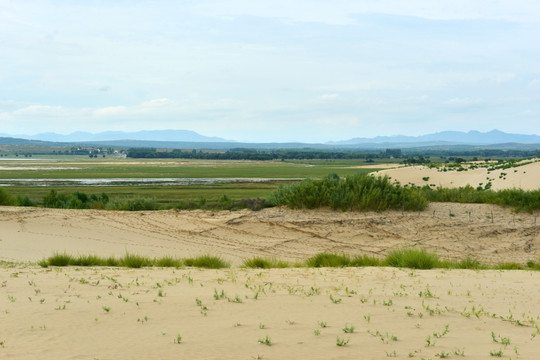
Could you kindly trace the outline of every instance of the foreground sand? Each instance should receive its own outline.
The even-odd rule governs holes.
[[[490,353],[502,352],[504,359],[537,359],[540,346],[540,272],[512,271],[414,270],[386,268],[231,270],[165,269],[43,268],[30,266],[0,267],[0,359],[11,359],[383,359],[389,357],[434,359],[447,354],[452,358],[493,359]],[[337,347],[337,337],[351,340],[346,346]],[[342,330],[346,326],[354,326],[354,332],[347,334]],[[258,343],[268,336],[271,346]],[[179,333],[181,344],[174,343]]]
[[[421,246],[437,253],[444,258],[461,259],[467,256],[475,257],[484,262],[493,264],[512,261],[524,264],[530,260],[538,261],[540,254],[540,218],[537,223],[537,214],[515,213],[511,210],[484,204],[456,204],[432,203],[426,211],[411,213],[396,211],[359,213],[323,210],[309,211],[295,211],[282,208],[266,209],[262,211],[216,212],[190,211],[122,212],[109,211],[0,207],[0,261],[38,261],[58,251],[78,255],[122,256],[127,252],[153,257],[168,255],[180,257],[195,256],[206,253],[221,256],[239,266],[243,259],[258,256],[276,257],[292,261],[305,259],[321,251],[383,256],[391,249],[408,246]]]
[[[537,359],[540,347],[540,271],[514,271],[418,270],[381,268],[247,270],[238,267],[243,259],[259,255],[299,261],[321,251],[382,255],[391,249],[404,246],[421,246],[436,252],[443,257],[460,259],[471,255],[489,263],[539,260],[540,228],[535,214],[514,214],[511,210],[483,204],[433,204],[424,212],[345,213],[328,211],[294,211],[277,208],[254,212],[119,212],[0,207],[0,260],[16,262],[0,264],[0,359],[372,359],[399,358],[436,359],[440,357],[480,359],[493,359],[490,352],[506,359]],[[183,257],[208,253],[222,256],[233,263],[234,268],[226,270],[178,269],[43,268],[23,262],[40,260],[56,251],[66,251],[72,254],[124,255],[126,251],[149,256],[169,255]],[[350,341],[346,346],[336,346],[337,337]],[[342,329],[354,325],[354,332],[346,334]],[[267,336],[272,345],[260,344]],[[180,333],[181,344],[174,343]]]

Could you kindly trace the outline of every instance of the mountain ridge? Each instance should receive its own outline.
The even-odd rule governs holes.
[[[506,133],[496,129],[487,132],[483,132],[472,130],[468,132],[452,131],[445,131],[417,136],[393,135],[395,136],[379,136],[372,138],[364,138],[358,137],[347,140],[331,142],[327,142],[327,144],[338,145],[351,145],[371,143],[405,143],[428,142],[443,142],[459,144],[489,144],[512,143],[523,143],[527,144],[536,143],[540,143],[540,136],[534,135]]]

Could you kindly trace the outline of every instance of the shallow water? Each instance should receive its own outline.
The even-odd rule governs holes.
[[[164,186],[169,185],[208,185],[222,183],[261,183],[277,181],[299,181],[303,179],[299,178],[93,178],[71,179],[0,179],[0,186],[42,186],[46,187],[53,186],[137,186],[160,185]]]

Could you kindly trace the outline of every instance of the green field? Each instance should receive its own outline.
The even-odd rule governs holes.
[[[64,156],[49,160],[37,158],[30,160],[0,161],[0,179],[55,179],[174,178],[266,178],[270,179],[283,178],[288,179],[321,178],[330,173],[336,173],[342,176],[361,173],[367,173],[374,170],[354,168],[365,162],[356,160],[322,161],[315,163],[271,161],[214,161],[192,160],[139,160],[106,158],[90,159],[79,156]],[[176,207],[179,203],[204,201],[210,208],[225,196],[232,201],[250,198],[266,198],[280,184],[286,184],[290,181],[270,181],[261,183],[244,182],[236,183],[221,183],[209,185],[147,185],[99,186],[7,186],[3,188],[13,197],[27,197],[34,202],[41,205],[43,199],[53,188],[60,194],[71,194],[77,191],[89,194],[107,194],[111,201],[138,198],[152,199],[160,208]]]
[[[204,185],[170,186],[82,186],[76,187],[72,186],[54,187],[56,192],[66,194],[71,194],[77,191],[89,194],[99,194],[104,193],[108,195],[112,201],[140,197],[154,200],[159,207],[168,208],[177,206],[180,202],[199,201],[202,197],[208,203],[209,207],[218,202],[224,195],[234,201],[246,198],[265,198],[280,184],[284,184],[287,182],[269,182],[267,183],[241,183]],[[27,196],[34,202],[41,204],[43,197],[51,192],[52,187],[37,187],[12,186],[3,188],[10,194],[15,197],[20,196],[22,197]]]
[[[0,179],[30,179],[34,178],[47,179],[56,179],[107,178],[261,178],[304,178],[308,177],[319,178],[331,173],[336,173],[342,176],[359,173],[366,173],[373,170],[353,168],[365,162],[361,161],[341,161],[337,163],[309,164],[300,162],[295,163],[276,161],[222,161],[178,160],[145,160],[141,161],[100,159],[83,161],[79,158],[73,161],[0,161],[0,167],[10,167],[0,171]],[[30,167],[38,170],[26,170]]]

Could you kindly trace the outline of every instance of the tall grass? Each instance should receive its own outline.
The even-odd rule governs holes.
[[[230,264],[221,258],[219,257],[208,255],[203,255],[195,258],[187,258],[183,261],[185,266],[200,267],[200,268],[217,269],[226,268],[230,267]]]
[[[391,182],[388,177],[378,177],[363,175],[352,175],[343,179],[335,174],[331,174],[320,180],[307,179],[299,183],[279,187],[269,196],[269,202],[278,206],[285,205],[291,208],[303,208],[312,209],[322,207],[329,207],[333,209],[366,211],[370,210],[381,211],[389,209],[400,209],[409,211],[424,210],[428,204],[427,200],[418,189],[407,188]]]
[[[150,199],[141,197],[134,197],[136,198],[119,199],[111,202],[106,205],[106,209],[111,210],[136,211],[153,210],[159,210],[160,208],[154,199]]]
[[[277,268],[287,268],[292,266],[288,262],[274,258],[253,257],[253,258],[243,260],[243,265],[248,268],[260,268],[264,269]]]
[[[431,253],[424,249],[408,248],[403,249],[398,249],[390,251],[385,258],[383,263],[388,266],[395,267],[401,267],[419,269],[432,269],[441,265],[439,258],[435,253]]]
[[[268,269],[275,268],[286,268],[302,266],[311,267],[362,267],[385,266],[418,269],[444,268],[449,269],[468,269],[481,270],[485,269],[506,270],[540,270],[540,261],[529,261],[525,266],[514,262],[502,263],[490,266],[481,262],[476,259],[468,257],[459,261],[440,259],[438,255],[421,248],[403,248],[390,251],[384,259],[366,255],[350,256],[346,254],[320,253],[307,259],[303,264],[297,263],[293,264],[279,259],[273,258],[254,257],[243,261],[243,266],[250,268]],[[126,253],[122,258],[108,257],[101,257],[94,255],[73,256],[65,253],[57,253],[37,263],[42,267],[55,266],[101,266],[137,268],[146,267],[173,267],[178,268],[183,266],[216,269],[226,268],[230,267],[230,263],[218,257],[207,255],[183,259],[167,256],[160,258],[152,258]]]
[[[14,201],[13,197],[9,194],[2,188],[0,188],[0,205],[6,206],[13,205],[14,205]]]

